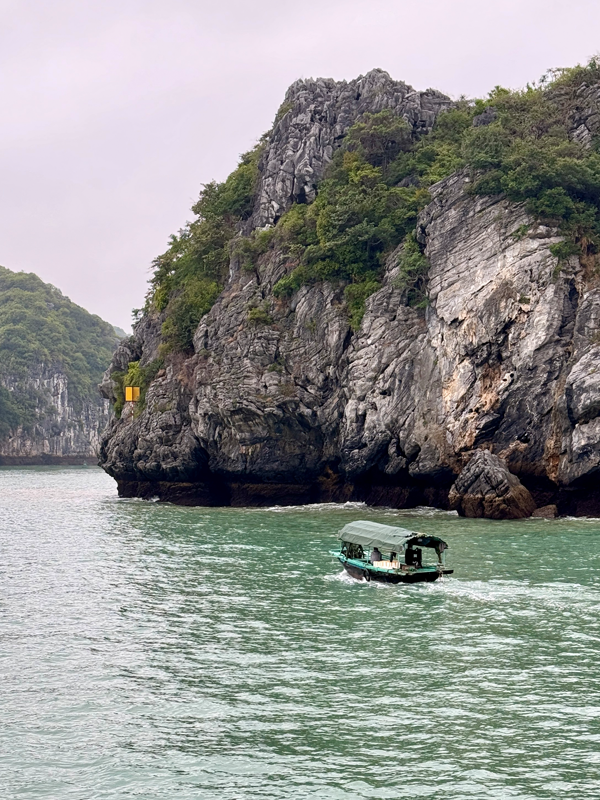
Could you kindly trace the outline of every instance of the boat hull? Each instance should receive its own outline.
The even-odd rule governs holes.
[[[404,573],[371,569],[366,565],[361,567],[341,559],[339,559],[346,571],[355,579],[371,581],[381,583],[395,584],[404,583],[410,584],[420,582],[435,582],[442,574],[451,574],[454,570],[427,570]]]

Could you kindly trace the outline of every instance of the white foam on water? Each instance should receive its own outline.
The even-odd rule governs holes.
[[[344,503],[320,503],[300,505],[281,506],[277,505],[268,507],[263,510],[278,513],[292,513],[305,512],[326,511],[330,512],[356,510],[356,511],[367,508],[365,502],[348,502]]]

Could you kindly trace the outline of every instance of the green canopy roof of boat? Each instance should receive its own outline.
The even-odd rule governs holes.
[[[437,537],[423,534],[403,528],[362,520],[347,523],[340,531],[338,538],[347,543],[359,544],[364,547],[371,548],[376,546],[391,551],[402,551],[409,542],[424,547],[430,547],[439,552],[448,548],[447,544]]]

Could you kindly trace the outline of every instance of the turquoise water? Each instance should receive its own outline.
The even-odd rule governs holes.
[[[115,483],[96,468],[0,468],[0,784],[3,798],[110,799],[383,798],[598,798],[600,794],[600,520],[577,520],[505,522],[471,521],[428,509],[402,513],[353,505],[261,510],[184,508],[116,498]],[[327,553],[341,524],[357,517],[402,524],[442,535],[450,545],[448,559],[456,574],[436,584],[393,587],[354,582]]]

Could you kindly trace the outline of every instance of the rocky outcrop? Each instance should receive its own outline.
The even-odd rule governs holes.
[[[0,437],[0,465],[45,464],[69,464],[96,463],[101,437],[109,422],[111,411],[108,400],[94,397],[84,401],[76,401],[69,397],[68,379],[59,366],[47,366],[39,364],[32,366],[28,374],[16,376],[4,375],[0,378],[0,385],[17,396],[26,396],[34,405],[33,409],[35,421],[28,425],[21,425],[4,437]]]
[[[280,252],[269,250],[253,273],[242,270],[234,255],[226,287],[195,333],[193,356],[171,358],[150,386],[144,411],[112,422],[101,446],[101,464],[118,482],[120,494],[216,504],[266,504],[357,499],[402,507],[422,503],[449,507],[449,491],[473,450],[504,461],[502,477],[486,478],[497,500],[481,500],[481,513],[532,512],[535,505],[557,504],[560,513],[600,513],[600,492],[596,484],[600,463],[600,383],[596,376],[600,322],[600,291],[576,256],[558,264],[549,247],[562,239],[554,228],[537,224],[522,207],[501,198],[470,195],[469,176],[461,171],[431,188],[431,201],[418,218],[417,235],[429,260],[427,308],[422,312],[407,305],[405,292],[397,286],[398,252],[388,258],[380,290],[369,298],[359,331],[351,332],[340,287],[325,283],[303,287],[288,300],[274,298],[272,288],[289,268]],[[392,107],[416,124],[431,125],[435,112],[449,102],[436,92],[415,93],[378,72],[346,85],[321,80],[293,85],[263,157],[263,175],[252,224],[269,224],[295,199],[309,198],[336,141],[362,111]],[[132,341],[118,349],[113,369],[140,357],[143,365],[156,357],[161,319],[146,316],[138,326]],[[251,322],[247,315],[253,306],[265,309],[264,322]],[[109,369],[104,386],[105,397],[112,393]]]
[[[461,516],[476,518],[500,519],[519,519],[529,517],[535,510],[536,506],[530,493],[515,475],[511,474],[503,461],[487,450],[478,450],[473,455],[451,488],[449,494],[450,508],[458,511]]]
[[[260,163],[261,181],[255,210],[250,227],[259,228],[273,223],[295,202],[311,202],[316,196],[316,189],[326,167],[350,127],[364,112],[375,113],[388,109],[405,119],[414,133],[428,132],[432,127],[439,112],[453,104],[448,97],[434,90],[419,92],[401,81],[394,81],[384,70],[375,70],[350,82],[336,82],[330,79],[300,80],[293,84],[287,93]]]
[[[597,134],[600,130],[600,87],[596,84],[589,85],[584,83],[577,89],[575,107],[571,115],[571,121],[572,136],[574,140],[586,146],[591,147],[593,136]]]

